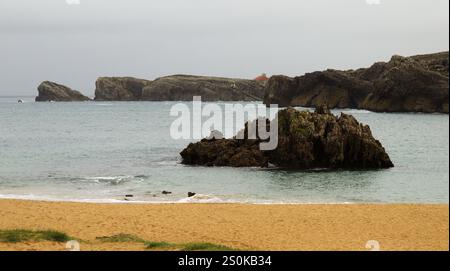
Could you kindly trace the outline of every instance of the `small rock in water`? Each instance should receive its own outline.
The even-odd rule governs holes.
[[[66,86],[62,85],[53,82],[47,81],[43,81],[38,87],[38,95],[35,99],[36,102],[46,102],[61,101],[65,102],[76,101],[87,101],[92,100],[85,96],[78,91],[72,89]]]
[[[166,195],[171,194],[173,193],[169,191],[162,191],[162,194]]]
[[[196,195],[196,193],[190,192],[188,192],[188,197],[192,197]]]
[[[131,198],[135,196],[130,194],[129,195],[125,195],[126,198]]]

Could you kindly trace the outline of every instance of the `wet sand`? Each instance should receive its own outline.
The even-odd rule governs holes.
[[[148,241],[178,243],[207,242],[244,250],[367,250],[366,243],[370,240],[378,241],[381,250],[449,250],[449,205],[443,205],[271,205],[231,204],[109,204],[0,200],[0,230],[16,229],[37,230],[58,230],[81,240],[81,250],[145,250],[144,244],[134,243],[110,243],[100,242],[95,238],[120,234],[131,234]],[[0,243],[0,250],[65,250],[65,244],[50,242],[26,242],[22,243]]]

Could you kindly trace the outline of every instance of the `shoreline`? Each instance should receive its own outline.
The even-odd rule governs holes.
[[[134,200],[133,197],[125,199],[110,198],[100,199],[70,199],[56,198],[34,197],[30,197],[18,195],[14,195],[0,194],[0,201],[5,200],[40,202],[57,203],[104,204],[131,205],[135,204],[138,205],[157,205],[200,204],[239,205],[288,205],[286,206],[295,205],[352,205],[448,205],[448,202],[367,202],[358,202],[354,201],[340,202],[336,201],[324,202],[317,202],[309,201],[311,202],[281,201],[256,201],[258,200],[241,201],[230,199],[223,199],[212,195],[202,194],[196,194],[199,198],[193,197],[187,197],[176,200],[169,201],[169,200],[154,201],[144,200]]]
[[[98,237],[128,234],[150,241],[176,243],[207,242],[242,250],[292,250],[296,251],[327,250],[342,250],[365,251],[367,241],[376,240],[380,243],[381,250],[449,250],[449,204],[248,204],[220,203],[187,203],[145,204],[129,202],[125,203],[96,203],[58,202],[0,199],[0,231],[17,229],[32,230],[56,230],[82,240],[81,250],[112,250],[144,250],[143,245],[131,242],[119,243],[98,243]],[[0,250],[65,250],[64,244],[46,242],[0,243]]]
[[[448,205],[448,202],[285,202],[277,201],[269,202],[243,201],[223,200],[212,196],[210,199],[220,201],[207,201],[208,199],[204,201],[201,200],[195,201],[195,197],[192,201],[188,201],[190,197],[182,198],[176,201],[150,201],[140,200],[100,199],[55,199],[35,198],[19,197],[0,197],[0,201],[23,201],[34,202],[57,203],[68,203],[91,204],[120,205],[190,205],[188,204],[199,205],[207,204],[214,205],[259,205],[263,206],[267,205],[282,206],[284,205],[289,206],[294,206],[298,205],[302,206],[315,205],[331,206],[342,205],[371,205],[375,206],[392,205],[428,205],[432,206],[441,205]]]

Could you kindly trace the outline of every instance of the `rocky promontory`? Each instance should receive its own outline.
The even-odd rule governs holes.
[[[97,101],[138,101],[142,99],[142,94],[143,88],[151,83],[151,81],[147,80],[130,77],[101,77],[96,80],[95,99]]]
[[[149,101],[192,101],[193,96],[201,96],[203,101],[261,101],[264,96],[264,87],[265,83],[260,81],[254,80],[238,79],[215,77],[198,76],[188,75],[174,75],[159,78],[155,80],[143,89],[142,99]]]
[[[201,96],[203,101],[262,101],[264,96],[264,88],[267,80],[255,80],[187,75],[172,75],[158,78],[153,81],[131,77],[99,77],[95,83],[95,101],[192,101],[194,96]],[[35,101],[44,101],[48,100],[57,101],[67,101],[90,100],[80,93],[69,88],[58,84],[46,81],[39,86],[39,95]]]
[[[260,150],[260,144],[263,140],[258,137],[252,139],[247,136],[242,139],[235,138],[229,139],[204,139],[196,143],[192,143],[181,152],[182,163],[189,165],[247,167],[267,167],[271,164],[281,168],[304,169],[322,168],[339,169],[367,169],[388,168],[394,166],[388,155],[380,142],[373,137],[369,126],[361,124],[352,116],[343,113],[339,116],[334,116],[324,106],[314,112],[300,111],[290,108],[280,111],[274,121],[278,120],[278,145],[276,149],[267,151]],[[248,127],[259,122],[247,123],[244,132],[245,136],[249,134]]]
[[[36,102],[57,101],[67,102],[72,101],[89,101],[90,99],[79,92],[63,85],[48,81],[43,81],[38,87],[38,95],[35,99]]]
[[[254,80],[236,79],[187,75],[175,75],[158,78],[153,81],[128,77],[101,77],[96,81],[95,100],[104,101],[104,100],[111,101],[192,101],[194,96],[201,96],[203,101],[262,101],[264,94],[264,82]]]
[[[433,112],[448,113],[449,93],[449,52],[407,57],[393,56],[389,62],[377,62],[369,68],[348,71],[330,70],[310,73],[294,78],[283,76],[272,76],[266,85],[264,100],[265,104],[278,104],[282,106],[299,106],[312,107],[324,104],[331,108],[348,108],[365,109],[378,112]]]
[[[97,79],[95,93],[95,101],[192,101],[193,96],[201,96],[203,101],[262,101],[264,94],[264,83],[254,80],[236,79],[188,75],[172,75],[158,78],[153,81],[128,77],[101,77]]]

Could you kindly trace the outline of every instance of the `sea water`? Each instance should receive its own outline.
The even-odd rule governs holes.
[[[379,138],[396,167],[389,169],[360,171],[328,170],[291,171],[271,169],[247,168],[217,168],[186,166],[180,163],[180,151],[193,140],[173,140],[170,135],[170,125],[176,118],[169,115],[174,102],[84,102],[62,103],[35,103],[31,98],[0,98],[0,198],[102,202],[212,202],[277,203],[449,203],[449,116],[444,114],[396,113],[377,113],[361,110],[333,110],[334,115],[343,112],[351,114],[361,122],[370,125],[375,138]],[[187,198],[187,192],[195,192],[198,196]],[[164,196],[161,191],[173,192]],[[25,103],[17,103],[18,99],[22,99]],[[125,198],[126,194],[134,197]]]

